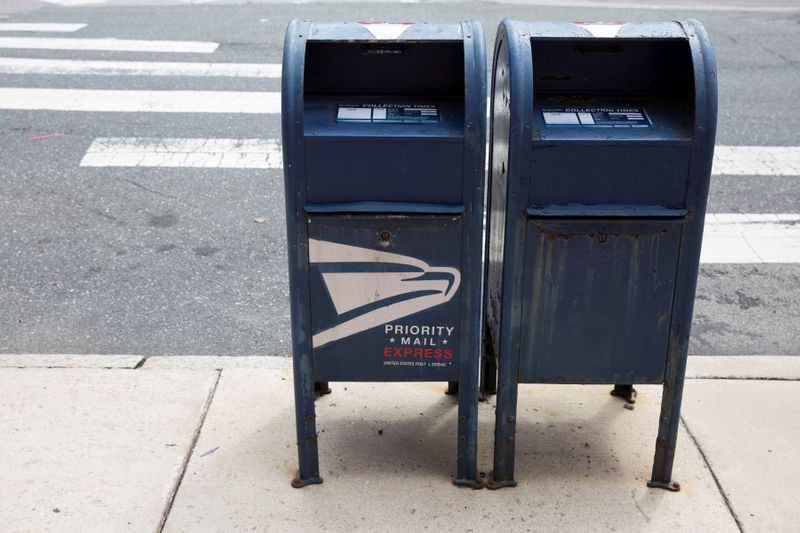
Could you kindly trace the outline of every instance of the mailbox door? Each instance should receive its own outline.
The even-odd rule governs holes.
[[[681,228],[675,220],[607,221],[584,220],[570,221],[532,218],[528,220],[526,241],[520,371],[520,382],[569,383],[660,383],[663,379],[667,354],[670,310],[672,306]]]
[[[457,381],[460,355],[461,294],[464,289],[461,274],[462,215],[339,215],[310,215],[308,221],[313,361],[315,380],[326,381]]]

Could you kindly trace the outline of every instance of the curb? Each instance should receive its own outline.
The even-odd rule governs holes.
[[[292,358],[279,356],[236,356],[174,355],[144,356],[140,355],[62,354],[0,354],[0,368],[70,368],[141,369],[152,370],[165,369],[218,370],[240,368],[267,369],[286,369],[291,367]],[[686,379],[775,380],[800,381],[800,356],[743,355],[731,356],[698,356],[689,356]]]

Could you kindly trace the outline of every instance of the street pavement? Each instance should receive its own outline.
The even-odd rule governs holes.
[[[701,7],[684,1],[659,10],[645,2],[639,10],[617,1],[607,7],[556,6],[557,2],[277,3],[52,0],[48,3],[17,0],[0,5],[0,114],[0,285],[4,289],[0,316],[0,353],[32,353],[290,356],[279,103],[283,32],[293,16],[321,20],[456,20],[469,16],[483,21],[490,49],[497,24],[502,17],[572,20],[667,20],[692,16],[705,23],[715,43],[719,70],[720,108],[717,161],[709,201],[709,218],[692,332],[691,353],[711,355],[800,354],[800,162],[796,87],[800,85],[800,19],[789,3],[710,2]]]
[[[800,8],[794,2],[733,0],[656,2],[515,0],[507,2],[306,2],[174,0],[3,0],[0,5],[0,391],[0,531],[310,531],[504,530],[515,531],[797,531],[800,468],[795,451],[800,432],[797,404],[800,356],[800,114]],[[455,402],[442,395],[443,384],[337,384],[318,404],[323,485],[294,491],[289,485],[296,463],[292,405],[279,100],[283,31],[294,16],[315,20],[480,20],[486,28],[489,50],[500,18],[571,20],[668,20],[694,17],[706,24],[717,51],[720,98],[718,145],[690,347],[690,359],[675,474],[683,489],[675,494],[646,488],[658,419],[659,389],[642,386],[635,410],[627,409],[602,386],[528,386],[521,388],[517,448],[519,487],[494,492],[458,490],[449,483],[454,469]],[[480,469],[488,474],[491,464],[493,402],[480,404]]]

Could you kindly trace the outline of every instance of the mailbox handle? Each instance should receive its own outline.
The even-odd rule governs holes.
[[[569,204],[567,205],[550,205],[530,207],[526,210],[527,216],[539,218],[655,218],[662,219],[667,218],[674,219],[683,218],[688,214],[688,210],[654,205],[622,205],[616,204],[594,205]]]
[[[349,203],[323,203],[307,204],[303,207],[305,212],[311,214],[359,213],[384,214],[463,214],[466,210],[465,206],[460,204],[411,203],[403,202],[351,202]]]

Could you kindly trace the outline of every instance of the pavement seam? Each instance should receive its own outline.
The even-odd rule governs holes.
[[[143,367],[147,360],[148,360],[149,356],[145,356],[140,359],[140,361],[132,368],[135,370],[137,370]]]
[[[183,460],[178,478],[172,490],[155,533],[162,533],[167,522],[190,461],[193,455],[208,413],[214,398],[221,376],[221,370],[216,370],[216,378],[213,385],[210,390],[204,403],[202,412],[197,426],[194,432],[190,446]]]
[[[743,525],[736,513],[731,502],[726,493],[707,456],[696,437],[691,431],[685,419],[681,416],[681,421],[686,432],[692,442],[700,454],[705,465],[708,469],[716,485],[725,505],[735,522],[740,533],[745,533]]]

